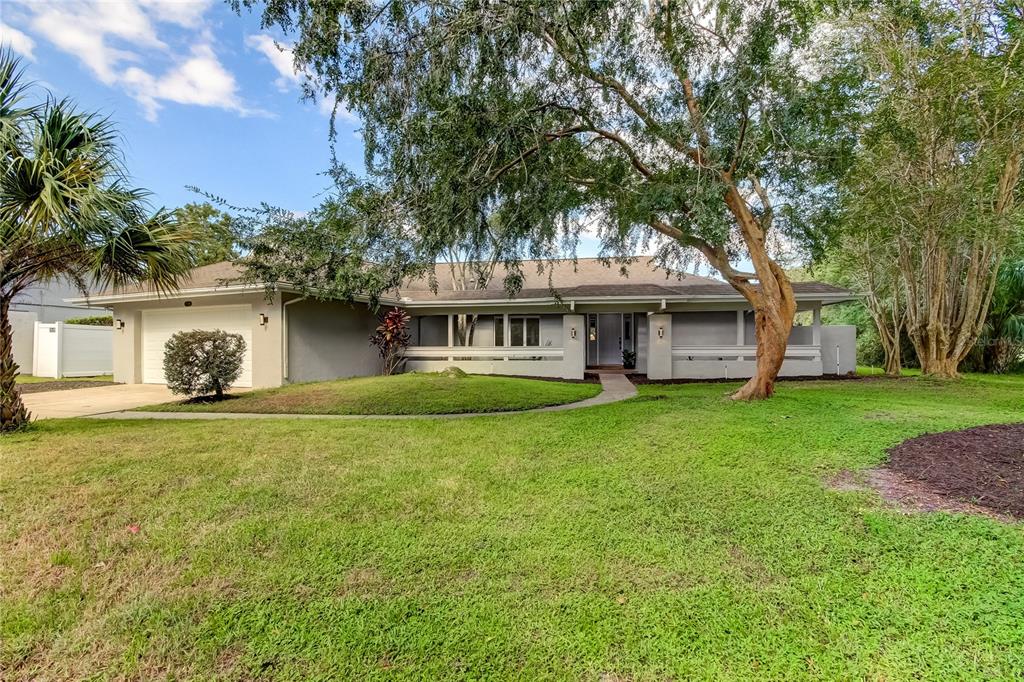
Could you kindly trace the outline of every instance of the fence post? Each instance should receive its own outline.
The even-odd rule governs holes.
[[[63,378],[64,360],[64,322],[56,322],[56,377],[59,379]]]

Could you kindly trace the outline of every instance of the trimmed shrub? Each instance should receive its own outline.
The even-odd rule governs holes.
[[[224,392],[240,377],[246,345],[241,335],[220,330],[206,331],[194,330],[176,333],[166,342],[163,366],[167,385],[174,393],[195,396],[215,394],[218,399],[223,398]]]
[[[96,326],[113,326],[113,319],[112,315],[90,316],[74,318],[70,318],[63,321],[66,324],[72,324]]]

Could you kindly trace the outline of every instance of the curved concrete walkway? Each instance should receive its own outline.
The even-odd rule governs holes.
[[[89,415],[90,418],[105,419],[145,419],[192,420],[249,419],[312,419],[353,420],[449,419],[453,419],[573,410],[598,405],[622,401],[633,397],[638,393],[635,387],[623,374],[599,374],[603,392],[591,398],[571,403],[516,411],[444,414],[408,415],[339,415],[267,413],[189,412],[160,412],[118,411]]]

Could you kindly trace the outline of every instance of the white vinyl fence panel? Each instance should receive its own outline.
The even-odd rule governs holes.
[[[60,378],[103,375],[112,373],[112,327],[102,326],[66,324],[62,322],[48,323],[35,322],[34,352],[32,374],[36,376]]]

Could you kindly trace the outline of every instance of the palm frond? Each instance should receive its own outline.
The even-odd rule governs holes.
[[[0,52],[0,142],[3,146],[3,155],[7,156],[7,150],[21,133],[23,120],[34,113],[37,107],[26,104],[24,97],[33,84],[24,80],[25,71],[20,60],[9,47],[1,47]]]
[[[93,246],[90,267],[92,278],[102,288],[119,289],[142,282],[149,283],[157,291],[166,293],[177,288],[179,282],[195,265],[192,232],[179,224],[171,212],[162,209],[146,220],[113,220],[114,216]]]

